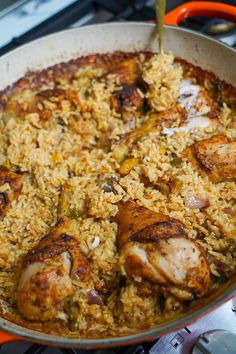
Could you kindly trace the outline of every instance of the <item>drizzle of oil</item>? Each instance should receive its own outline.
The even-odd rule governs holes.
[[[156,15],[157,27],[157,31],[159,43],[159,50],[162,55],[164,53],[163,46],[163,29],[164,17],[166,5],[166,0],[156,0]]]

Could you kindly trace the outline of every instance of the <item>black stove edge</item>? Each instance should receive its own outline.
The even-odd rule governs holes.
[[[59,31],[67,27],[79,19],[77,18],[83,16],[90,12],[92,8],[92,0],[79,0],[57,13],[31,30],[21,36],[13,38],[11,42],[1,48],[0,49],[0,56],[28,42],[36,39],[43,36],[54,32]]]

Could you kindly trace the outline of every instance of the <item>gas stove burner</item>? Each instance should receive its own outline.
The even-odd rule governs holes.
[[[223,330],[213,330],[200,335],[197,341],[194,346],[192,353],[193,354],[203,354],[207,353],[222,354],[222,353],[229,354],[234,353],[236,348],[236,335],[231,332]]]
[[[193,17],[182,21],[181,25],[184,27],[199,31],[206,34],[211,36],[228,44],[232,46],[236,45],[236,24],[232,23],[232,22],[221,19],[214,19],[206,17]]]
[[[232,46],[236,46],[236,24],[233,23],[229,21],[227,21],[216,19],[218,20],[213,20],[206,24],[203,29],[203,32],[216,38]]]
[[[222,34],[228,32],[234,29],[236,29],[236,24],[233,23],[229,21],[218,21],[215,23],[210,24],[209,23],[207,32],[209,35]]]

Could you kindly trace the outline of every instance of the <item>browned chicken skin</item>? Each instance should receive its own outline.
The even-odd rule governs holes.
[[[147,281],[153,284],[158,284],[177,297],[183,300],[188,300],[192,299],[194,295],[201,296],[207,291],[210,275],[209,267],[203,250],[192,240],[187,237],[182,225],[178,220],[165,215],[154,212],[144,207],[138,206],[134,201],[128,201],[119,203],[119,210],[114,220],[118,223],[118,241],[121,257],[121,262],[124,267],[126,275],[139,282],[143,281]]]
[[[81,250],[77,240],[74,237],[77,225],[75,220],[61,220],[57,225],[38,245],[28,252],[23,261],[23,266],[18,288],[17,305],[20,313],[29,320],[34,320],[45,321],[60,318],[64,319],[65,314],[62,311],[66,299],[74,294],[75,290],[72,280],[77,279],[83,281],[87,281],[90,277],[90,267]]]
[[[224,181],[236,181],[236,141],[232,141],[222,134],[218,134],[211,137],[211,138],[197,142],[189,147],[183,152],[183,156],[187,158],[200,172],[206,173],[209,177],[212,182],[216,183]]]
[[[117,65],[113,71],[108,72],[108,76],[112,74],[119,78],[119,83],[122,85],[132,85],[140,79],[141,73],[141,65],[138,59],[136,58],[130,58],[132,59],[127,59],[122,61],[119,65]]]
[[[12,201],[16,199],[18,197],[22,184],[22,176],[14,172],[13,172],[6,168],[0,166],[0,186],[4,186],[2,185],[7,184],[9,185],[9,189],[4,192],[0,192],[0,216],[4,214],[10,206]]]
[[[18,99],[18,94],[11,100],[7,103],[5,108],[5,112],[17,114],[15,115],[20,118],[24,118],[26,114],[31,113],[37,113],[41,122],[45,122],[51,119],[53,116],[52,112],[54,108],[61,109],[62,104],[63,100],[69,100],[71,105],[76,105],[77,101],[77,94],[74,90],[70,89],[66,90],[60,88],[54,87],[55,88],[46,89],[33,94],[26,99],[23,105]],[[49,100],[53,106],[49,109],[47,104]]]
[[[134,84],[130,85],[127,85],[123,86],[121,90],[115,92],[112,97],[111,100],[111,104],[112,108],[119,112],[124,120],[127,121],[131,120],[133,117],[137,117],[141,116],[142,106],[143,108],[144,103],[144,99],[140,94],[138,90],[138,86]],[[132,108],[132,111],[130,111],[130,108]]]
[[[108,73],[114,75],[118,78],[119,82],[122,86],[122,88],[114,93],[111,99],[111,107],[121,114],[122,118],[126,121],[130,121],[135,116],[140,116],[142,107],[144,103],[144,97],[141,96],[138,90],[141,79],[141,69],[140,62],[136,59],[128,59],[120,63],[113,71]],[[132,106],[132,112],[129,110]]]
[[[115,93],[111,99],[111,102],[112,108],[117,110],[118,111],[125,109],[127,107],[133,107],[138,108],[142,105],[144,100],[140,95],[138,92],[138,86],[136,85],[126,85],[120,90],[115,92]]]

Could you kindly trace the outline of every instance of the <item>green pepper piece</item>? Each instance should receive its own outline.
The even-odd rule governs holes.
[[[84,211],[80,210],[72,209],[70,212],[69,216],[71,217],[69,218],[75,219],[79,217],[85,216],[84,215]]]
[[[182,158],[177,157],[175,158],[174,159],[170,161],[170,164],[173,166],[178,166],[182,164],[183,160]]]
[[[214,276],[214,282],[218,284],[223,284],[227,282],[229,280],[228,277],[223,274],[220,274],[220,276]]]

